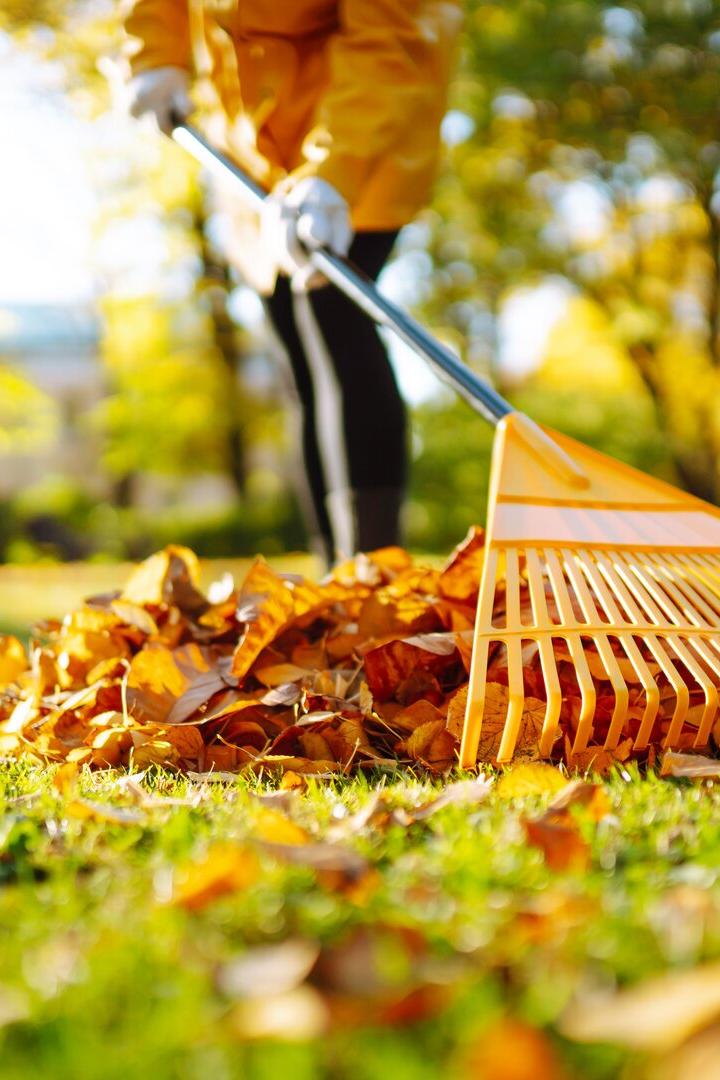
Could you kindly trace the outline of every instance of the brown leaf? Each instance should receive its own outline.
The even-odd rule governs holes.
[[[582,838],[575,823],[570,820],[559,820],[546,816],[538,819],[523,821],[527,841],[541,850],[547,866],[554,871],[563,872],[567,871],[580,872],[587,870],[590,864],[590,848]]]
[[[450,767],[455,761],[456,742],[445,728],[444,721],[440,720],[423,724],[414,730],[407,740],[400,744],[400,749],[406,753],[411,759],[439,767]]]
[[[489,682],[486,687],[483,720],[478,751],[478,760],[491,762],[496,760],[508,713],[509,693],[507,686],[496,682]],[[544,701],[531,697],[526,697],[515,749],[515,757],[527,754],[536,755],[545,715],[546,706]]]
[[[612,807],[605,789],[600,785],[577,779],[566,784],[550,802],[547,813],[550,815],[564,811],[573,806],[583,806],[588,810],[592,819],[597,822],[612,812]]]
[[[67,763],[59,767],[53,776],[52,785],[62,796],[66,796],[76,788],[80,769],[76,763]]]
[[[385,701],[396,696],[399,684],[421,671],[427,674],[442,675],[459,662],[454,635],[419,635],[407,640],[395,640],[371,650],[364,657],[366,679],[371,692],[378,701]]]

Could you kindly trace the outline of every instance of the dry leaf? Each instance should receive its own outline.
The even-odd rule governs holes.
[[[662,776],[682,777],[692,779],[709,779],[720,778],[720,760],[710,758],[696,754],[689,754],[670,751],[666,751],[662,758],[661,771]]]
[[[265,842],[280,845],[303,845],[309,842],[310,836],[306,831],[277,810],[265,807],[261,807],[255,817],[253,833],[256,838]]]
[[[556,794],[566,787],[567,779],[558,769],[550,765],[542,763],[522,764],[506,769],[496,785],[496,792],[498,797],[503,799],[520,798],[533,795]]]
[[[179,868],[174,875],[174,883],[170,904],[193,911],[201,910],[219,898],[230,893],[245,890],[252,886],[259,877],[259,865],[257,857],[251,849],[227,843],[218,843],[211,847],[202,859]]]
[[[502,1018],[493,1023],[463,1052],[458,1073],[465,1080],[566,1080],[567,1076],[552,1044],[544,1032],[516,1019]]]
[[[478,779],[458,781],[449,785],[434,799],[412,810],[412,817],[419,821],[425,820],[448,806],[458,806],[467,807],[477,805],[485,801],[493,787],[493,779],[481,775]]]
[[[524,820],[523,824],[528,842],[542,851],[545,862],[550,869],[559,872],[582,872],[589,868],[591,857],[590,848],[581,836],[575,823],[569,819],[561,820],[548,816],[532,820]]]
[[[24,647],[18,639],[9,635],[0,635],[0,688],[14,682],[28,668],[28,659]]]

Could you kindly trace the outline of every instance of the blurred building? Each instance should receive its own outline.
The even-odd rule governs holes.
[[[81,478],[91,486],[101,480],[94,467],[92,440],[86,428],[76,422],[103,394],[103,371],[98,359],[99,320],[91,304],[12,303],[0,305],[0,361],[45,394],[54,404],[56,418],[54,438],[44,443],[40,440],[37,447],[3,453],[0,471],[0,496],[11,495],[29,484],[39,481],[50,472]]]

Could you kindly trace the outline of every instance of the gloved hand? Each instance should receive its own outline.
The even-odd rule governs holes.
[[[150,113],[154,118],[160,130],[169,135],[177,121],[184,119],[194,110],[189,96],[190,76],[182,67],[166,66],[138,73],[129,83],[129,113],[136,118]]]
[[[317,177],[306,177],[295,184],[286,194],[281,185],[265,199],[262,212],[262,242],[283,272],[292,277],[297,285],[299,279],[304,287],[311,282],[313,272],[303,245],[310,249],[325,246],[337,254],[346,255],[353,237],[348,204],[336,189],[326,181]]]

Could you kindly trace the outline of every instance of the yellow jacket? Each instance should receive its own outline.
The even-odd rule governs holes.
[[[227,145],[232,154],[268,189],[289,176],[288,183],[311,173],[333,184],[349,202],[356,230],[394,229],[406,223],[426,203],[436,166],[439,126],[443,115],[454,44],[461,21],[462,0],[132,0],[126,26],[131,41],[130,62],[134,73],[166,65],[181,66],[209,76],[227,120]]]

